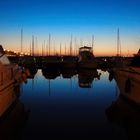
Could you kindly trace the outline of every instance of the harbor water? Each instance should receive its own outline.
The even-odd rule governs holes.
[[[134,139],[139,136],[140,126],[139,115],[140,117],[140,111],[135,107],[121,97],[119,89],[115,80],[111,78],[108,71],[98,70],[85,70],[77,72],[74,70],[64,71],[60,73],[44,73],[39,69],[34,75],[28,78],[26,82],[21,84],[18,90],[18,98],[15,104],[7,114],[1,121],[0,125],[2,132],[1,130],[0,134],[4,140],[7,135],[12,139],[30,140],[33,139],[49,139],[47,140],[56,139],[79,139],[83,138],[84,140],[97,139],[121,139],[125,140],[130,139]]]

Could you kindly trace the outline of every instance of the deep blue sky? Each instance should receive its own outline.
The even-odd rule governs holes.
[[[139,39],[140,39],[140,0],[68,0],[70,1],[64,0],[4,0],[0,2],[0,39],[2,43],[8,47],[12,48],[17,38],[21,39],[20,38],[20,29],[23,28],[24,30],[25,44],[27,45],[29,37],[34,34],[42,41],[47,38],[49,33],[53,35],[58,42],[63,42],[63,40],[67,41],[72,33],[75,36],[80,39],[81,38],[89,41],[90,35],[93,34],[97,37],[96,46],[98,46],[99,50],[96,47],[98,53],[104,46],[109,46],[109,48],[115,51],[116,35],[116,31],[119,26],[121,34],[121,39],[124,39],[125,52],[129,50],[135,52],[139,47],[140,43]],[[15,44],[19,44],[20,40]],[[126,42],[130,41],[131,38],[131,42],[127,43]]]

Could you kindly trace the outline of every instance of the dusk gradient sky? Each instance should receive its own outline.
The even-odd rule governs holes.
[[[140,47],[140,0],[2,0],[0,3],[0,44],[3,45],[5,49],[10,49],[20,51],[20,35],[21,27],[23,30],[23,49],[29,52],[29,49],[32,36],[33,35],[37,37],[37,50],[41,50],[43,41],[47,42],[49,33],[50,33],[52,37],[52,41],[51,46],[53,51],[54,43],[54,39],[56,49],[59,50],[59,45],[61,41],[62,45],[62,50],[66,44],[68,50],[70,41],[71,35],[73,36],[73,47],[76,39],[77,48],[83,45],[91,46],[91,37],[93,34],[95,38],[94,49],[95,56],[102,55],[115,55],[117,48],[117,28],[121,29],[120,30],[120,35],[122,51],[122,55],[130,55],[136,53]],[[83,44],[80,44],[80,40],[82,40]]]

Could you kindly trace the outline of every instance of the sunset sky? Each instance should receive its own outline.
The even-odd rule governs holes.
[[[16,51],[20,51],[20,33],[23,28],[23,50],[29,52],[32,36],[33,34],[37,39],[37,46],[36,50],[41,52],[43,43],[48,41],[49,32],[52,35],[51,50],[54,50],[54,43],[55,45],[55,50],[59,50],[60,42],[62,45],[63,52],[66,44],[68,51],[70,44],[71,34],[73,37],[73,48],[76,41],[77,48],[83,45],[91,46],[91,37],[93,34],[95,38],[94,47],[94,52],[95,56],[102,55],[116,55],[117,45],[117,28],[121,29],[120,30],[120,35],[122,51],[122,55],[130,55],[137,52],[140,47],[140,0],[4,0],[0,2],[0,42],[4,47],[6,49],[11,49]]]

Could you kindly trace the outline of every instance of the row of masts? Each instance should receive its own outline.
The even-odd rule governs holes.
[[[65,48],[63,49],[64,51],[62,54],[62,43],[60,43],[60,51],[56,51],[55,48],[55,40],[52,45],[51,43],[51,34],[49,34],[49,36],[48,45],[47,43],[44,39],[44,42],[42,44],[42,50],[41,55],[43,56],[58,55],[70,55],[70,56],[74,55],[78,55],[78,51],[77,46],[78,46],[76,42],[76,38],[75,41],[75,47],[73,51],[73,36],[71,35],[69,50],[67,50],[67,47],[65,43],[64,46]],[[30,55],[32,56],[34,56],[38,53],[35,53],[35,49],[37,49],[37,37],[32,36],[32,43],[30,45]],[[119,29],[118,27],[117,32],[117,52],[116,56],[119,56],[117,57],[121,56],[121,45]],[[23,29],[21,29],[21,52],[23,52]],[[91,44],[93,55],[94,53],[94,49],[93,51],[94,45],[94,37],[92,34],[92,44]],[[81,39],[80,42],[80,47],[81,47],[83,43]],[[53,52],[51,48],[51,47],[53,44]],[[39,53],[38,55],[40,55]]]
[[[117,30],[117,56],[120,57],[121,55],[121,43],[120,38],[119,27]]]
[[[28,53],[32,56],[39,55],[43,56],[58,55],[68,55],[72,56],[74,55],[78,55],[79,48],[80,47],[81,47],[83,43],[80,42],[80,46],[79,47],[78,45],[76,38],[75,39],[75,45],[73,42],[73,37],[71,34],[70,44],[68,48],[70,49],[67,49],[67,47],[66,43],[62,45],[61,41],[60,44],[59,51],[57,50],[56,52],[55,45],[55,41],[52,42],[51,39],[52,41],[51,36],[51,34],[49,34],[48,41],[43,40],[45,41],[42,44],[42,49],[40,49],[41,51],[41,53],[36,53],[37,49],[37,45],[38,47],[37,42],[38,41],[37,38],[38,37],[32,36],[32,40],[30,44],[30,53]],[[23,29],[21,29],[21,50],[19,51],[23,52]],[[92,50],[93,52],[94,42],[94,37],[92,34]],[[62,48],[63,46],[63,50]]]

